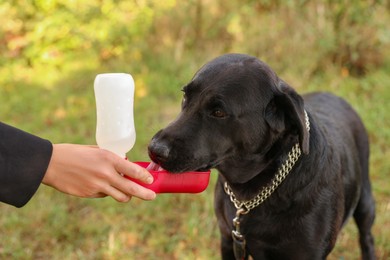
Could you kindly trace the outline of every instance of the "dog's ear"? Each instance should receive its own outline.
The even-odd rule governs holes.
[[[306,128],[306,123],[304,107],[304,103],[302,97],[298,95],[296,91],[286,83],[280,80],[279,84],[274,90],[274,97],[267,106],[265,112],[265,117],[266,121],[273,131],[280,133],[286,130],[292,131],[296,131],[299,136],[299,141],[301,149],[304,154],[309,154],[309,132]]]

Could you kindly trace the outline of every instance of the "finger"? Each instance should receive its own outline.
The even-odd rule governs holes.
[[[134,196],[144,200],[151,200],[155,199],[156,195],[155,192],[140,185],[119,175],[115,179],[112,184],[113,187],[121,192],[130,196]]]
[[[107,186],[104,192],[104,194],[100,193],[100,194],[96,197],[101,197],[110,196],[116,200],[116,201],[125,203],[126,202],[130,201],[131,197],[131,196],[127,194],[122,192],[114,187],[110,186]],[[99,195],[101,194],[103,194],[100,196]]]
[[[120,173],[128,176],[132,178],[137,179],[145,183],[149,184],[153,183],[153,176],[144,168],[136,164],[126,160],[119,159],[115,165],[115,169]]]

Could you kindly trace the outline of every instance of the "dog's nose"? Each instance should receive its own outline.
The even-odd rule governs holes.
[[[148,149],[149,157],[156,163],[160,165],[168,160],[169,155],[170,153],[170,149],[168,145],[168,144],[154,140],[152,140],[152,141],[149,145]]]

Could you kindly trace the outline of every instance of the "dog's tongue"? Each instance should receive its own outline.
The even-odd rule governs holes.
[[[163,171],[164,169],[157,164],[153,162],[151,162],[147,167],[146,169],[149,171]]]

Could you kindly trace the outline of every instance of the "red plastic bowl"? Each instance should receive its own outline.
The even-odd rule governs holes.
[[[209,183],[210,175],[210,171],[200,172],[193,172],[173,173],[163,170],[154,171],[153,169],[148,171],[153,175],[154,181],[152,184],[146,184],[144,183],[126,176],[125,177],[141,185],[142,186],[152,190],[157,193],[199,193],[204,191],[207,187]],[[134,162],[137,164],[145,168],[151,163],[149,162]]]

